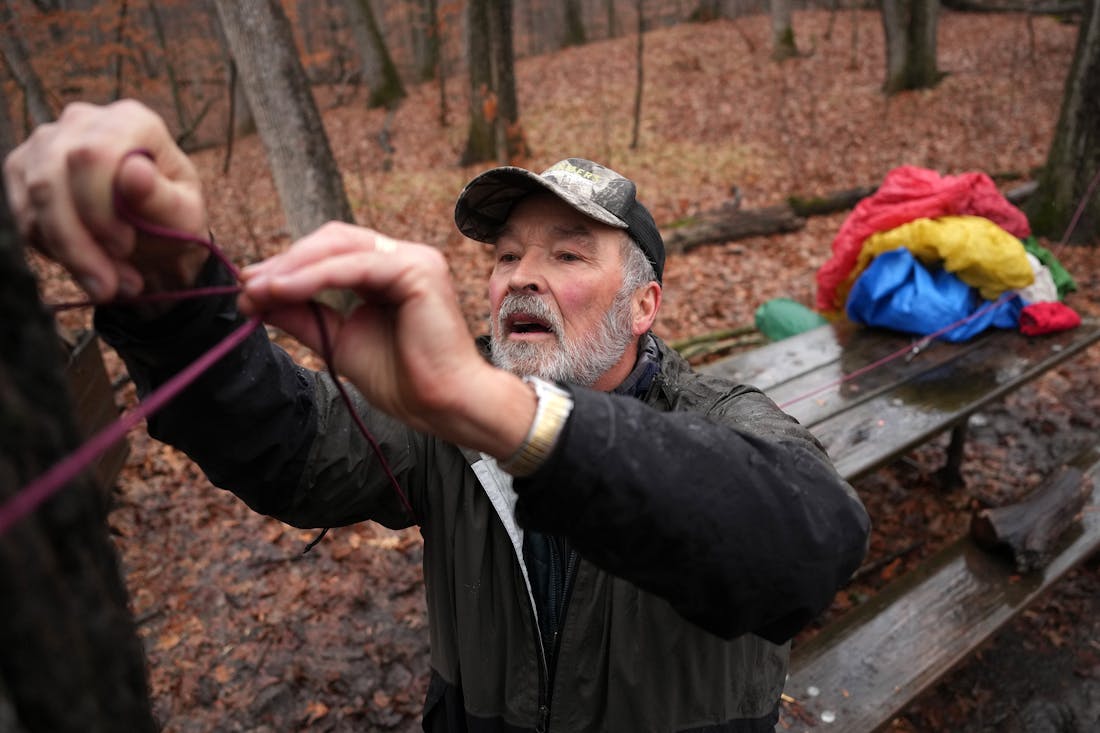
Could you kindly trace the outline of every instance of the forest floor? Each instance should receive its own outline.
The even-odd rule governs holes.
[[[885,97],[880,93],[884,55],[877,12],[795,13],[795,32],[807,55],[779,65],[769,61],[769,20],[763,16],[657,30],[645,38],[645,83],[639,147],[631,149],[636,40],[628,36],[518,62],[518,89],[532,169],[575,154],[601,160],[632,176],[662,226],[721,203],[739,188],[745,209],[777,204],[788,194],[813,195],[878,183],[891,167],[911,163],[949,173],[978,170],[997,175],[1005,189],[1025,179],[1045,161],[1076,39],[1076,27],[1049,17],[941,13],[938,64],[948,74],[935,89]],[[395,532],[367,524],[335,529],[308,555],[301,550],[314,536],[252,513],[231,495],[212,487],[188,458],[134,431],[110,518],[148,658],[155,712],[166,731],[416,731],[428,673],[428,636],[422,596],[421,539],[415,530]],[[1028,492],[1070,452],[1095,436],[1100,417],[1100,350],[1093,349],[978,416],[965,451],[965,488],[944,494],[933,485],[945,438],[855,484],[876,523],[866,573],[837,596],[829,618],[856,605],[964,531],[975,506],[1005,503]],[[456,167],[464,136],[464,80],[451,78],[446,87],[448,126],[441,126],[439,86],[418,87],[392,116],[363,108],[361,97],[336,106],[331,93],[319,92],[328,133],[359,221],[400,237],[433,243],[448,255],[471,331],[485,331],[488,252],[454,232],[453,198],[478,168]],[[1001,731],[1019,728],[1022,710],[1036,701],[1066,704],[1082,730],[1095,730],[1100,712],[1100,560],[1094,556],[891,724],[894,731]],[[669,257],[658,334],[672,340],[751,323],[757,305],[781,295],[812,305],[815,275],[845,214],[810,219],[800,232],[704,247]],[[229,173],[222,175],[223,147],[194,154],[208,194],[216,240],[241,263],[264,257],[290,243],[258,139],[237,140]],[[1048,242],[1081,286],[1068,302],[1084,315],[1100,315],[1100,250]],[[53,268],[36,261],[47,299],[68,298],[75,288]],[[273,335],[300,359],[315,366],[316,359],[279,334]],[[123,369],[112,352],[105,351],[110,373],[122,383]],[[75,329],[88,324],[81,315],[66,314],[62,323]],[[133,388],[123,384],[118,400],[132,405]]]

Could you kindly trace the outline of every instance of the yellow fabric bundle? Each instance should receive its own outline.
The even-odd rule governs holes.
[[[994,300],[1004,292],[1028,286],[1034,281],[1034,274],[1021,241],[988,219],[976,216],[946,216],[935,218],[920,218],[886,231],[873,234],[866,239],[854,267],[841,287],[844,302],[855,281],[878,254],[904,247],[926,266],[940,264],[967,284],[978,289],[984,299]]]

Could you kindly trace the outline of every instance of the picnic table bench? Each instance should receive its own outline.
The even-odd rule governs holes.
[[[700,368],[705,371],[757,386],[813,432],[829,452],[841,474],[851,482],[904,455],[934,437],[951,431],[943,477],[957,484],[967,421],[974,412],[1033,380],[1100,340],[1100,321],[1086,320],[1078,329],[1032,338],[1013,331],[992,330],[966,343],[924,342],[907,335],[845,323],[830,324]],[[795,731],[823,728],[858,733],[878,730],[1079,562],[1100,548],[1100,445],[1066,460],[1087,506],[1076,523],[1060,537],[1043,569],[1021,574],[1009,559],[981,547],[971,535],[961,537],[882,590],[866,603],[829,624],[805,644],[793,649],[781,729]]]

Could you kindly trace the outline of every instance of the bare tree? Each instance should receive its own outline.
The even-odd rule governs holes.
[[[440,21],[438,17],[437,0],[418,0],[415,5],[413,22],[411,23],[413,56],[417,80],[426,81],[436,78],[440,72],[442,50]]]
[[[636,88],[634,108],[634,118],[632,138],[630,145],[630,149],[636,149],[640,143],[640,130],[644,74],[644,36],[646,25],[644,0],[636,0],[637,18],[637,40],[636,63]]]
[[[563,47],[582,45],[588,42],[584,24],[581,0],[564,0],[563,4],[564,16],[564,36],[561,43]]]
[[[772,37],[772,60],[783,61],[798,55],[792,23],[791,0],[769,0]]]
[[[353,221],[352,211],[314,99],[295,47],[291,27],[279,0],[215,0],[217,11],[267,154],[292,237],[299,238],[329,220]]]
[[[393,107],[406,96],[406,92],[393,62],[369,0],[346,0],[347,8],[360,56],[363,78],[369,90],[368,107]]]
[[[883,91],[890,94],[905,90],[928,88],[936,85],[944,75],[937,69],[937,32],[939,0],[882,0],[882,15],[886,44],[886,78],[883,85]]]
[[[467,41],[467,60],[470,86],[469,107],[470,119],[466,145],[461,160],[462,165],[493,160],[504,162],[521,160],[528,152],[520,121],[515,85],[511,0],[470,0],[467,5],[466,31]]]
[[[23,34],[18,30],[10,0],[1,0],[0,5],[0,51],[9,70],[23,93],[26,115],[31,127],[50,122],[56,117],[44,85],[30,61],[30,55],[23,40]]]
[[[1065,237],[1068,228],[1073,224],[1070,241],[1095,243],[1100,233],[1100,198],[1098,181],[1100,177],[1100,0],[1085,0],[1074,59],[1068,75],[1060,114],[1046,164],[1040,176],[1037,192],[1027,203],[1028,217],[1034,231],[1053,237]],[[1080,217],[1075,218],[1080,207]]]

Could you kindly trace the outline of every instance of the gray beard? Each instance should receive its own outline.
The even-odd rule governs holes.
[[[503,299],[497,319],[491,324],[491,357],[494,365],[521,376],[530,375],[547,380],[586,386],[591,386],[620,360],[633,338],[630,292],[621,289],[595,332],[575,339],[566,339],[560,314],[538,297],[530,294],[510,294]],[[546,321],[557,339],[555,344],[509,341],[504,335],[504,326],[507,316],[516,312],[530,313]]]

